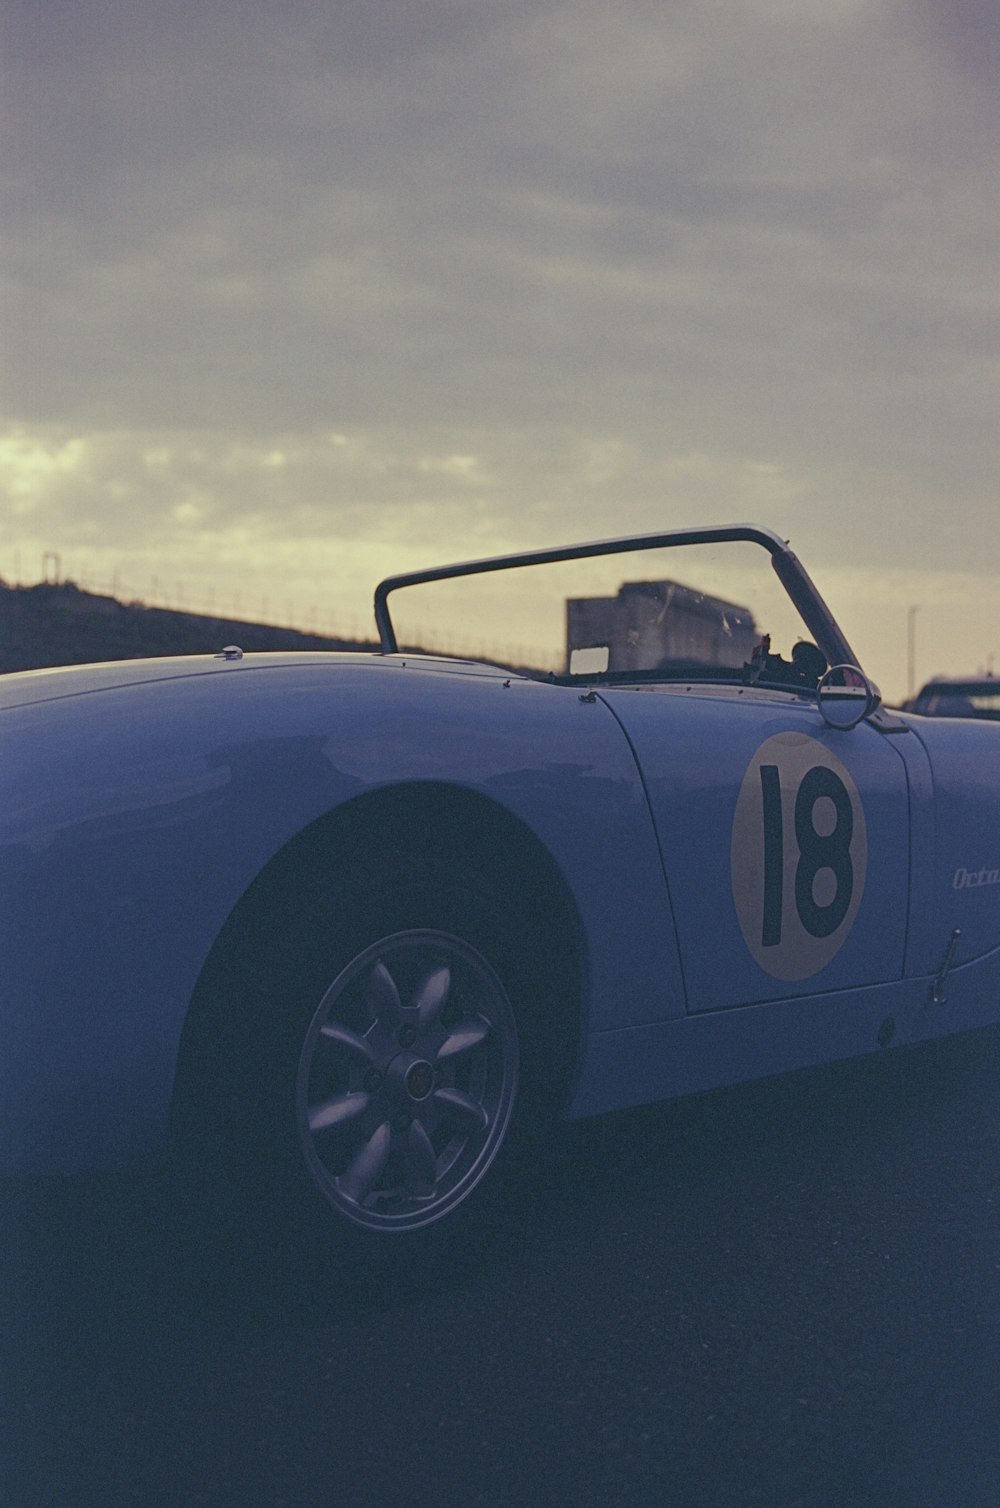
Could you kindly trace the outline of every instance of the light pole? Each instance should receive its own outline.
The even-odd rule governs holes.
[[[907,617],[907,698],[911,700],[915,691],[915,618],[920,605],[909,606]]]

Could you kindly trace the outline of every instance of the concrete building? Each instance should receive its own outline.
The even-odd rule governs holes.
[[[567,668],[573,650],[594,647],[608,647],[610,671],[634,671],[694,667],[738,667],[749,660],[759,636],[751,610],[671,581],[625,582],[614,597],[567,599]]]

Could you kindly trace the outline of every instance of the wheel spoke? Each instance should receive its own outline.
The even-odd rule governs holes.
[[[334,1045],[357,1062],[371,1065],[375,1060],[373,1051],[365,1038],[338,1023],[327,1023],[320,1028],[321,1037]]]
[[[398,1020],[400,1009],[400,1000],[397,988],[385,964],[380,961],[374,965],[367,979],[367,1003],[373,1020],[380,1020],[391,1026]]]
[[[429,1138],[420,1121],[414,1120],[411,1124],[404,1145],[404,1156],[407,1172],[407,1181],[410,1188],[428,1194],[435,1186],[437,1175],[437,1158]]]
[[[437,1054],[438,1060],[449,1059],[469,1051],[479,1046],[490,1033],[490,1025],[479,1016],[462,1022],[445,1040]]]
[[[364,1093],[347,1093],[309,1107],[308,1114],[308,1123],[310,1132],[315,1133],[352,1121],[366,1109],[371,1101],[371,1096]]]
[[[440,966],[431,971],[422,981],[415,994],[414,1005],[419,1009],[419,1024],[421,1029],[426,1028],[436,1020],[447,998],[451,981],[451,970],[446,966]]]
[[[482,1105],[470,1096],[454,1088],[445,1086],[436,1090],[433,1096],[434,1102],[447,1112],[453,1113],[461,1119],[470,1123],[474,1128],[482,1130],[488,1126],[489,1122],[488,1114]]]
[[[363,1146],[344,1174],[336,1180],[337,1189],[348,1199],[359,1204],[368,1196],[384,1169],[389,1156],[391,1136],[389,1122],[384,1122],[376,1128],[375,1132]]]

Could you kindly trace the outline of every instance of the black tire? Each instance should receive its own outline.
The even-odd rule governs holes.
[[[174,1108],[182,1186],[231,1244],[296,1263],[339,1255],[370,1272],[412,1271],[415,1257],[447,1252],[450,1262],[517,1233],[543,1176],[545,1153],[563,1111],[576,1056],[576,1031],[557,965],[546,957],[543,937],[533,937],[523,896],[509,902],[469,876],[415,881],[412,874],[388,894],[360,893],[319,875],[270,913],[266,927],[254,915],[233,925],[203,978],[183,1059]]]

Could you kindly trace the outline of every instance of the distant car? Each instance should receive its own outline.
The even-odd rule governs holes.
[[[389,578],[374,595],[381,653],[245,653],[231,645],[212,655],[20,673],[0,678],[1,1156],[6,1174],[105,1169],[173,1155],[194,1184],[210,1166],[251,1207],[284,1222],[292,1209],[363,1249],[408,1251],[519,1194],[555,1123],[962,1031],[1000,1018],[1000,727],[889,714],[795,554],[771,531],[743,525],[681,531],[505,556]]]
[[[983,677],[937,677],[927,683],[913,699],[906,704],[907,709],[925,716],[965,717],[1000,721],[1000,679],[990,675]]]

